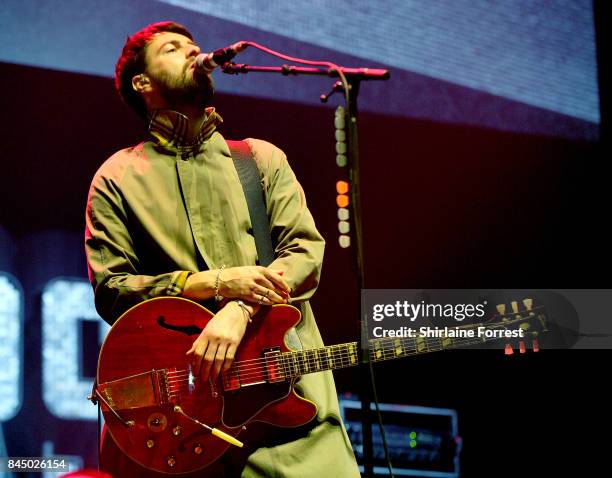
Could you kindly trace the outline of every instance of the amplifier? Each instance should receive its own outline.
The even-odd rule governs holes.
[[[382,403],[379,406],[381,413],[394,474],[406,476],[448,478],[455,478],[459,476],[459,456],[461,448],[461,439],[458,435],[457,411],[450,409]],[[363,473],[363,444],[361,414],[361,401],[352,396],[339,396],[340,410],[358,462]],[[378,476],[389,476],[378,423],[373,423],[374,472]],[[370,409],[375,410],[374,403]]]

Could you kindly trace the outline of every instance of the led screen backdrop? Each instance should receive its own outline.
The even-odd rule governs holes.
[[[220,2],[206,0],[124,1],[91,2],[79,0],[54,1],[6,0],[0,18],[0,61],[106,76],[110,76],[125,36],[147,23],[172,17],[191,28],[203,49],[213,50],[241,39],[253,40],[288,54],[314,59],[329,59],[348,66],[388,66],[393,72],[392,82],[365,87],[360,103],[363,110],[479,125],[508,130],[591,138],[596,137],[599,114],[593,14],[590,0],[531,1],[527,0],[390,0],[382,1],[328,0],[288,2],[267,0]],[[219,91],[316,104],[320,94],[329,88],[329,81],[281,78],[251,74],[247,77],[231,78],[216,74]],[[279,64],[273,58],[247,51],[236,60],[253,64]]]
[[[370,2],[349,0],[323,0],[308,2],[270,2],[265,0],[232,2],[220,8],[218,2],[207,0],[163,0],[168,3],[220,18],[358,57],[365,60],[384,63],[392,68],[408,71],[522,102],[597,123],[599,118],[596,73],[594,29],[591,2],[587,0],[563,0],[551,2],[519,0],[460,0],[456,1],[392,0]]]

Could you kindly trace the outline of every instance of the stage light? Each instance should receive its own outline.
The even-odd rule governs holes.
[[[8,421],[16,415],[22,405],[23,331],[23,296],[22,291],[18,284],[10,275],[0,272],[0,364],[3,364],[0,368],[0,422]]]
[[[97,409],[84,398],[91,392],[93,377],[84,377],[81,370],[83,344],[82,346],[81,321],[96,321],[100,328],[99,342],[101,342],[109,326],[100,319],[95,309],[91,285],[85,280],[56,279],[47,284],[42,293],[42,351],[43,365],[42,374],[44,402],[51,413],[60,418],[93,420],[97,419]]]

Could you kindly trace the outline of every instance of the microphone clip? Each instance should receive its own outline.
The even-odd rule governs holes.
[[[339,80],[334,83],[334,84],[331,91],[329,93],[320,95],[320,101],[323,103],[327,103],[329,99],[334,93],[339,92],[343,92],[344,88],[342,82]],[[351,86],[349,83],[349,88],[350,90]]]

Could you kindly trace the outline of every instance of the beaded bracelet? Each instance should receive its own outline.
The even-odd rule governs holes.
[[[216,302],[219,302],[223,300],[223,298],[219,293],[220,275],[223,270],[225,267],[225,265],[222,265],[220,269],[218,270],[215,283],[215,293],[214,297]]]

